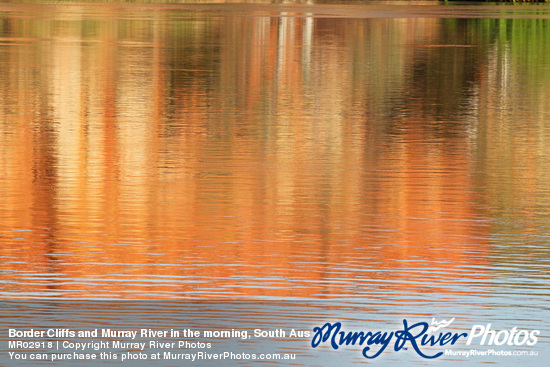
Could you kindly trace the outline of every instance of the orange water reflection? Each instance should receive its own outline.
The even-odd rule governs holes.
[[[525,139],[530,144],[543,138],[539,135],[502,133],[493,138],[483,138],[498,104],[495,72],[483,50],[466,47],[417,47],[446,43],[446,23],[438,19],[317,19],[308,15],[268,17],[193,17],[169,21],[170,11],[155,10],[146,21],[128,10],[98,10],[60,11],[37,19],[4,15],[1,70],[5,86],[0,97],[1,234],[3,293],[9,296],[57,295],[71,297],[162,298],[166,297],[231,298],[284,297],[403,299],[420,299],[423,292],[456,295],[482,292],[487,285],[488,249],[493,203],[499,201],[495,184],[517,191],[512,197],[536,200],[542,179],[536,168],[548,153],[526,147],[510,164],[527,164],[528,179],[479,176],[480,166],[500,157],[499,139]],[[435,64],[454,59],[475,65],[464,72],[447,65],[449,76],[432,91],[426,85]],[[532,106],[528,112],[516,111],[514,119],[549,113],[541,106]],[[537,89],[548,97],[548,84]],[[452,44],[467,43],[468,39],[454,39]]]

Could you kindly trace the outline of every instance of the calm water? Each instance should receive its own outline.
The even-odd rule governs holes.
[[[550,280],[550,6],[463,6],[351,3],[344,5],[173,5],[83,5],[73,3],[61,5],[0,4],[0,297],[4,299],[67,299],[74,298],[328,301],[335,308],[353,305],[366,312],[479,317],[542,330],[545,339],[550,331],[547,321]]]

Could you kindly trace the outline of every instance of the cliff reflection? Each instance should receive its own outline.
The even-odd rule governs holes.
[[[95,7],[93,21],[84,7],[79,14],[59,14],[40,20],[4,15],[0,63],[5,87],[0,94],[1,221],[3,294],[54,295],[97,297],[349,297],[398,298],[429,292],[465,294],[485,291],[492,220],[504,212],[494,207],[528,201],[548,207],[548,191],[542,190],[549,153],[542,140],[548,136],[546,101],[550,84],[539,82],[534,92],[522,89],[524,75],[516,72],[504,92],[497,86],[510,76],[501,68],[520,68],[513,57],[493,58],[492,53],[509,53],[509,47],[496,38],[485,40],[487,48],[471,44],[471,32],[483,32],[473,24],[434,19],[324,19],[302,14],[280,14],[276,17],[196,17],[170,21],[168,11],[155,10],[151,20],[129,19]],[[494,115],[506,107],[510,124],[524,122],[520,133],[492,125],[506,123]],[[530,213],[521,220],[547,222],[546,218]],[[521,93],[529,93],[524,104],[512,102]],[[506,173],[508,165],[523,167],[521,172]]]

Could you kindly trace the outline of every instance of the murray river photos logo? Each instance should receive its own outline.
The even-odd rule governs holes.
[[[437,358],[443,355],[444,351],[432,352],[430,347],[445,346],[450,346],[463,342],[467,345],[510,346],[534,346],[538,340],[539,330],[519,330],[515,327],[509,330],[492,330],[491,324],[481,325],[473,325],[469,333],[465,332],[455,332],[443,330],[451,325],[455,319],[438,321],[433,318],[431,324],[420,322],[412,324],[405,319],[403,321],[403,329],[394,331],[343,331],[341,322],[327,323],[320,327],[314,327],[311,345],[314,349],[322,344],[327,344],[337,351],[341,346],[357,345],[363,347],[362,354],[365,358],[374,359],[384,352],[389,346],[393,346],[393,351],[407,350],[411,348],[421,357],[429,359]]]

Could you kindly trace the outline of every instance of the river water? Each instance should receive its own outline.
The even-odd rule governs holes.
[[[323,301],[335,310],[355,307],[355,320],[368,313],[376,319],[391,315],[462,317],[464,325],[475,318],[502,326],[541,329],[543,339],[548,343],[550,280],[550,5],[519,5],[419,3],[187,4],[81,3],[70,2],[58,4],[0,4],[0,297],[5,300],[116,299],[286,301],[305,305]]]

